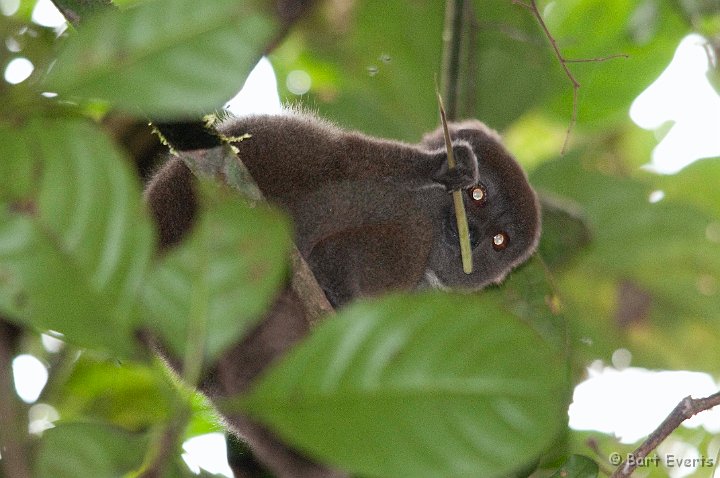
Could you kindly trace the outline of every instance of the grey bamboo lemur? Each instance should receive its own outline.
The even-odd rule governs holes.
[[[308,114],[292,113],[279,116],[253,116],[226,121],[217,129],[227,137],[251,136],[235,144],[239,156],[267,199],[288,211],[295,224],[295,242],[333,306],[339,307],[358,297],[369,296],[392,290],[408,290],[427,287],[474,290],[499,281],[534,252],[539,238],[540,216],[537,198],[521,168],[501,144],[498,135],[479,121],[471,120],[449,125],[458,167],[448,170],[442,130],[427,134],[417,146],[372,137],[356,132],[347,132]],[[309,331],[297,297],[288,287],[258,327],[225,355],[216,368],[211,393],[223,395],[244,392],[263,368]],[[151,181],[145,194],[158,225],[163,249],[177,243],[191,226],[196,210],[191,173],[180,159],[171,159]],[[288,449],[268,431],[241,416],[229,418],[230,425],[246,438],[261,459],[279,476],[343,476]],[[474,271],[470,274],[463,273],[451,190],[464,189]]]

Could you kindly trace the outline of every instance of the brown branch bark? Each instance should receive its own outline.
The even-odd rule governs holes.
[[[610,478],[626,478],[631,476],[638,463],[642,463],[645,458],[663,441],[686,420],[703,411],[708,410],[720,404],[720,391],[707,397],[695,399],[689,396],[680,401],[667,417],[631,455],[633,460],[626,460],[621,463]]]
[[[457,119],[459,92],[461,88],[460,73],[461,66],[463,19],[465,12],[465,0],[446,0],[445,19],[443,37],[443,56],[441,78],[442,95],[445,103],[447,119],[452,120]]]
[[[477,90],[476,86],[478,73],[477,50],[477,33],[479,28],[472,1],[466,0],[446,0],[445,18],[443,36],[443,46],[441,78],[441,94],[445,107],[447,120],[452,121],[463,117],[474,117],[477,98]]]
[[[463,81],[461,93],[458,108],[460,117],[469,118],[475,117],[479,91],[477,87],[479,75],[478,42],[479,24],[476,16],[474,4],[470,1],[466,1],[464,5],[462,32],[463,40],[463,62],[461,65],[460,74]]]
[[[209,178],[220,178],[246,196],[255,200],[264,200],[262,193],[245,166],[230,149],[228,145],[224,144],[213,148],[188,151],[181,151],[180,156],[188,165],[194,174],[205,176]],[[333,312],[335,312],[306,262],[297,249],[293,246],[292,255],[292,267],[293,273],[291,286],[302,302],[308,321],[311,326],[315,324],[322,318]],[[239,183],[229,184],[227,180],[229,166],[236,170],[232,175]]]
[[[28,451],[25,445],[27,425],[27,420],[23,415],[15,390],[12,372],[12,361],[14,356],[18,331],[15,326],[0,319],[0,448],[2,455],[0,462],[0,475],[15,478],[31,478]]]

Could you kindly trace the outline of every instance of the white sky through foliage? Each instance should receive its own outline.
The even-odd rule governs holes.
[[[708,68],[708,53],[705,46],[706,41],[700,35],[692,34],[682,40],[671,63],[655,82],[637,97],[630,109],[630,117],[640,127],[650,130],[662,130],[664,126],[670,124],[670,128],[654,150],[649,169],[662,173],[673,174],[699,158],[720,157],[720,97],[710,83],[706,75]]]

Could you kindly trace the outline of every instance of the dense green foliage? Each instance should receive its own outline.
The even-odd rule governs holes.
[[[591,455],[583,434],[566,429],[571,389],[586,365],[622,347],[632,351],[635,366],[720,372],[720,164],[707,158],[670,177],[640,170],[658,140],[631,124],[627,112],[632,101],[667,66],[680,39],[694,30],[717,43],[720,38],[720,14],[714,1],[559,0],[539,3],[549,29],[566,59],[599,58],[622,53],[629,57],[568,65],[580,84],[578,119],[566,156],[559,156],[572,109],[572,87],[531,11],[509,0],[473,1],[477,17],[476,72],[466,74],[474,88],[461,106],[461,115],[477,117],[506,134],[508,146],[525,165],[544,202],[544,232],[539,253],[501,285],[469,297],[437,292],[391,296],[354,304],[325,322],[246,395],[219,405],[221,409],[242,409],[312,455],[363,476],[500,476],[540,464],[550,476],[596,477],[598,464],[573,452]],[[181,440],[220,429],[208,404],[177,381],[138,341],[139,331],[153,331],[183,365],[183,379],[192,386],[221,353],[257,322],[289,272],[290,226],[278,211],[243,198],[226,186],[210,183],[203,185],[201,220],[189,239],[171,253],[157,258],[151,221],[142,201],[141,184],[126,153],[112,140],[112,123],[100,124],[110,111],[163,119],[195,116],[217,109],[230,98],[282,28],[263,0],[153,0],[136,7],[104,10],[57,38],[47,29],[29,22],[33,0],[23,0],[14,16],[0,16],[3,67],[20,55],[32,60],[35,72],[21,84],[0,83],[0,320],[21,328],[20,340],[0,337],[13,354],[33,353],[49,365],[50,379],[39,401],[55,408],[62,419],[40,436],[25,434],[27,406],[14,398],[17,417],[0,416],[0,445],[17,439],[35,476],[132,476],[164,459],[166,476],[193,476],[179,457]],[[322,2],[271,51],[283,99],[304,104],[343,126],[412,142],[439,123],[433,85],[441,63],[444,2],[437,0]],[[308,72],[313,84],[306,96],[295,97],[284,81],[294,69]],[[67,345],[58,353],[40,346],[40,332],[62,337]],[[9,363],[0,363],[0,399],[10,397]],[[594,436],[604,452],[621,451],[611,438]],[[177,450],[161,454],[162,437],[173,436]],[[707,447],[709,434],[694,435],[697,446]],[[647,200],[653,190],[666,193],[657,204]],[[7,473],[8,456],[1,456],[0,477]],[[642,308],[621,306],[634,298]],[[605,457],[593,456],[606,469]]]

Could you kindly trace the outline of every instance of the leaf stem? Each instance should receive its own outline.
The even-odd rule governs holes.
[[[170,420],[156,429],[146,452],[145,459],[139,470],[129,474],[126,478],[160,478],[164,476],[168,466],[177,455],[182,435],[191,416],[191,409],[189,405],[190,398],[186,396],[191,392],[182,389],[178,383],[178,390],[172,402]]]

